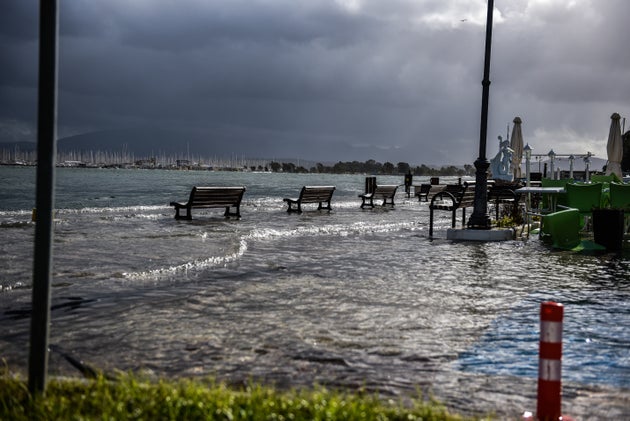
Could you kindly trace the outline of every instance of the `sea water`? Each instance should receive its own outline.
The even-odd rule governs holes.
[[[366,175],[298,174],[232,172],[59,168],[56,172],[52,289],[50,374],[78,375],[61,354],[70,355],[105,371],[130,370],[164,376],[212,376],[236,384],[254,379],[281,387],[319,385],[373,391],[383,395],[436,397],[457,411],[489,411],[512,415],[535,408],[540,303],[552,300],[565,305],[562,379],[570,414],[592,419],[630,416],[630,253],[583,254],[551,250],[535,237],[495,243],[455,243],[445,239],[451,216],[444,211],[436,214],[434,239],[428,237],[429,206],[398,191],[395,206],[361,210],[358,195],[364,188]],[[25,373],[27,365],[35,222],[30,221],[35,202],[35,168],[0,167],[0,356],[12,371]],[[223,217],[223,209],[193,210],[193,220],[175,220],[170,201],[185,201],[194,185],[246,186],[240,219]],[[303,214],[287,214],[283,198],[297,196],[302,185],[335,185],[331,212],[315,210],[317,205],[305,205]],[[402,184],[403,176],[378,176],[379,184]],[[414,183],[429,182],[427,177],[415,177]],[[442,178],[442,182],[455,182],[457,178]]]

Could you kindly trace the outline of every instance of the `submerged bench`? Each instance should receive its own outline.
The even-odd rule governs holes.
[[[462,209],[462,227],[465,227],[465,208],[474,206],[475,186],[475,182],[466,182],[462,184],[454,184],[446,185],[444,189],[433,196],[429,206],[430,211],[429,232],[429,236],[433,237],[433,229],[434,211],[446,211],[451,212],[451,227],[454,228],[456,223],[456,213],[458,209]]]
[[[302,213],[302,204],[313,203],[318,203],[318,210],[325,209],[329,211],[332,210],[331,205],[331,199],[335,189],[335,186],[303,186],[297,199],[288,198],[283,199],[288,205],[287,213],[294,212]]]
[[[414,195],[417,196],[419,201],[423,201],[428,202],[428,197],[431,190],[432,186],[431,184],[422,184],[418,186],[414,186]]]
[[[192,208],[225,208],[224,217],[235,216],[240,218],[240,204],[246,188],[242,186],[238,187],[198,187],[196,186],[192,188],[188,202],[184,203],[178,202],[171,202],[169,206],[174,206],[176,212],[175,219],[192,219],[191,212]],[[181,216],[179,210],[186,209],[186,215]],[[230,213],[230,206],[236,209]]]
[[[389,204],[394,207],[394,198],[398,185],[377,185],[372,193],[359,194],[359,196],[362,200],[361,208],[364,208],[366,206],[374,207],[374,199],[383,199],[383,206]]]

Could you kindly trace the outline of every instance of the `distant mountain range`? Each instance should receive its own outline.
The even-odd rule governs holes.
[[[162,156],[179,157],[229,159],[259,159],[282,162],[302,162],[330,164],[342,161],[355,161],[364,162],[371,159],[381,163],[390,162],[394,164],[405,162],[413,166],[423,164],[436,167],[453,163],[439,164],[433,162],[426,162],[428,157],[434,156],[425,145],[414,148],[387,148],[371,146],[358,146],[339,141],[321,142],[323,141],[299,142],[286,138],[266,138],[253,140],[248,136],[239,136],[232,132],[217,132],[211,137],[201,132],[167,129],[144,128],[97,131],[61,138],[57,142],[58,152],[87,151],[113,152],[134,155],[137,159]],[[17,148],[21,151],[29,152],[36,149],[36,144],[29,142],[0,142],[0,150],[13,150]],[[606,163],[605,158],[591,157],[590,170],[600,171]],[[556,166],[564,170],[569,170],[568,159],[564,158],[556,162]],[[585,165],[582,159],[574,159],[574,171],[584,170]],[[538,171],[538,161],[532,158],[531,171]],[[416,148],[424,151],[419,155]]]
[[[306,141],[298,142],[293,139],[284,138],[272,139],[267,138],[254,140],[247,136],[237,136],[233,133],[219,133],[210,137],[204,133],[180,130],[143,128],[100,131],[90,132],[58,139],[57,148],[59,152],[84,151],[105,151],[132,154],[137,157],[162,156],[160,155],[190,157],[264,159],[280,161],[290,161],[307,160],[312,162],[333,163],[340,161],[365,161],[371,159],[381,162],[405,162],[419,164],[422,157],[415,158],[415,153],[408,150],[397,148],[386,148],[371,146],[355,146],[341,141]],[[25,152],[36,148],[35,143],[21,142],[17,143],[0,143],[0,149],[12,149],[16,147]]]

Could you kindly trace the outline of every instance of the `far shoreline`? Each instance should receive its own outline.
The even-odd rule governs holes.
[[[88,163],[80,161],[71,161],[57,162],[55,168],[107,169],[156,170],[181,171],[241,172],[307,174],[354,174],[394,176],[403,176],[408,175],[424,177],[441,176],[455,176],[462,177],[475,175],[472,164],[460,167],[453,165],[443,166],[439,168],[432,168],[424,164],[414,167],[402,162],[395,166],[387,161],[384,165],[371,159],[363,163],[357,161],[347,162],[339,162],[330,167],[318,163],[316,167],[308,169],[296,165],[289,161],[280,163],[272,160],[268,165],[249,166],[245,165],[241,166],[217,165],[199,164],[179,161],[174,164],[165,164],[142,160],[131,163]],[[0,161],[0,166],[13,167],[36,167],[38,162],[26,161]]]

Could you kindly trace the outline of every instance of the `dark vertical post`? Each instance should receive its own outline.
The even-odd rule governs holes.
[[[405,174],[404,178],[404,182],[405,192],[408,198],[410,197],[411,191],[411,187],[413,183],[413,176],[411,172],[411,170],[409,170],[407,174]]]
[[[40,0],[38,107],[38,126],[36,207],[37,211],[33,273],[32,306],[29,365],[29,389],[32,394],[42,394],[45,390],[47,373],[50,306],[50,285],[52,258],[53,221],[56,141],[57,79],[57,33],[58,11],[57,0]]]
[[[485,48],[484,75],[483,82],[480,134],[479,155],[474,164],[476,168],[476,178],[474,208],[473,212],[468,222],[468,227],[475,229],[490,229],[491,223],[487,210],[487,171],[489,167],[489,162],[486,156],[487,124],[488,116],[489,89],[490,83],[489,77],[491,50],[492,27],[493,17],[493,0],[488,0]]]
[[[370,194],[374,192],[376,187],[376,177],[371,176],[373,177],[366,177],[365,182],[365,194]]]

